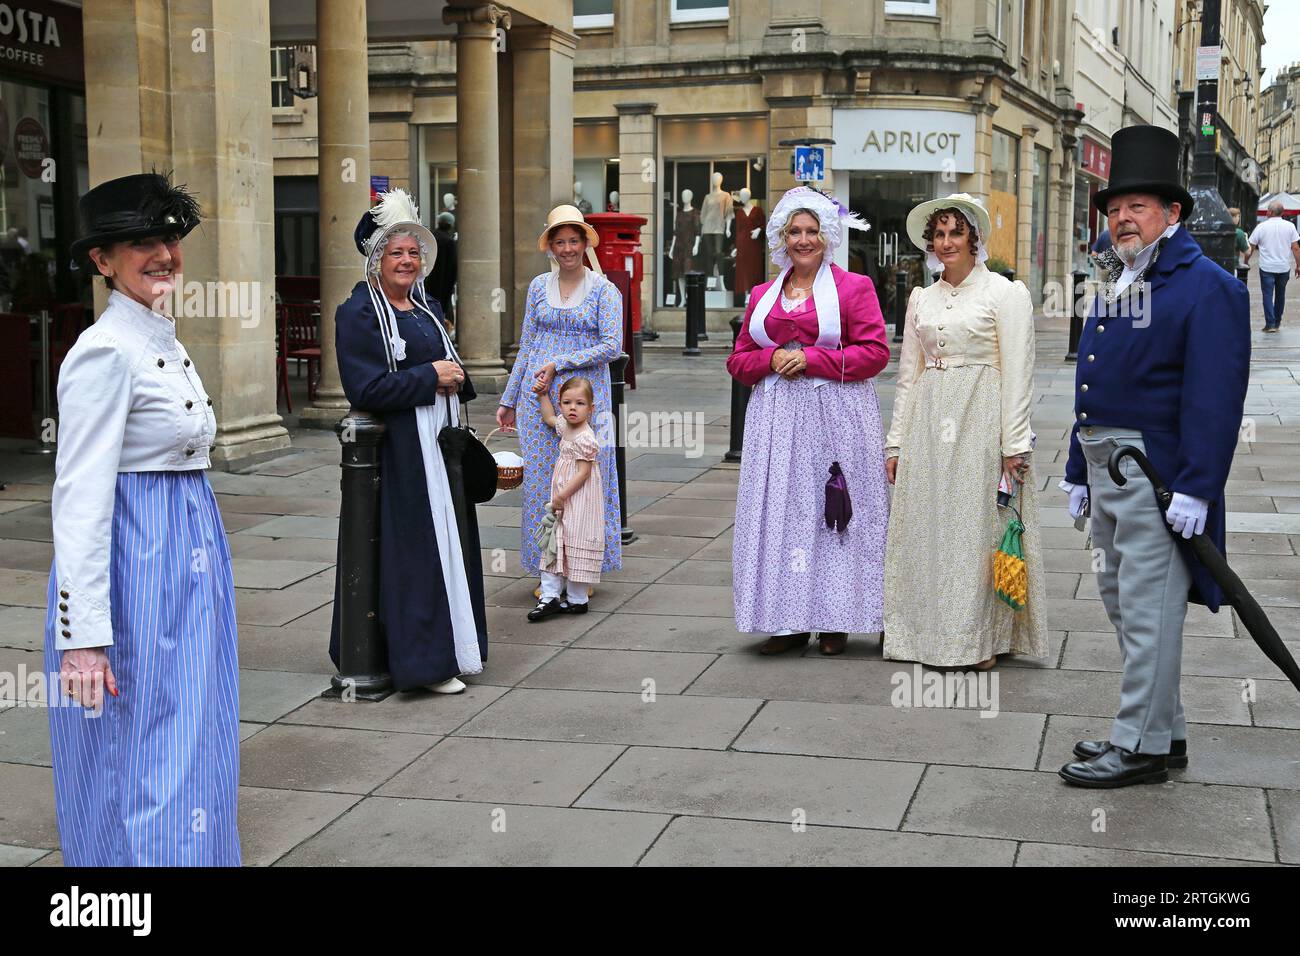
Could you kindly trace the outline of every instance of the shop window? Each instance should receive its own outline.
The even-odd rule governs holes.
[[[1046,282],[1049,253],[1049,216],[1048,191],[1050,171],[1051,151],[1035,145],[1033,160],[1033,175],[1029,287],[1034,303],[1041,303]]]
[[[885,0],[885,14],[892,14],[934,16],[938,13],[936,0]]]
[[[614,0],[574,0],[573,8],[575,29],[586,29],[612,27],[614,20]]]
[[[924,253],[911,242],[906,230],[906,215],[918,204],[935,197],[937,174],[931,173],[852,171],[849,177],[848,207],[866,219],[871,228],[867,231],[850,230],[846,237],[848,271],[867,275],[872,279],[883,310],[891,319],[895,315],[898,271],[906,272],[906,288],[928,284]]]
[[[657,300],[664,307],[684,307],[685,275],[695,270],[706,275],[705,308],[734,308],[743,306],[750,289],[766,279],[767,248],[765,235],[767,186],[765,156],[712,159],[666,159],[661,211],[660,288]]]
[[[715,21],[724,21],[728,19],[729,13],[729,3],[725,0],[671,0],[670,22],[675,23]]]
[[[1017,258],[1017,238],[1019,171],[1019,137],[995,128],[992,134],[991,183],[989,199],[989,210],[992,223],[992,233],[989,249],[992,267],[1014,269]]]

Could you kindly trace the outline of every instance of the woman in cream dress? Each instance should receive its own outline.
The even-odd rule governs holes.
[[[1034,361],[1034,335],[1030,294],[1024,285],[988,271],[983,239],[991,229],[988,214],[971,196],[960,194],[921,204],[907,218],[909,238],[926,253],[930,271],[944,273],[932,287],[915,289],[909,301],[890,430],[886,442],[886,473],[894,488],[888,531],[885,576],[885,657],[943,667],[992,668],[999,654],[1046,656],[1045,594],[1031,446],[1030,411]],[[996,504],[999,479],[1005,474],[1019,480],[1019,490],[1012,502],[1025,526],[1023,541],[1029,580],[1027,606],[1017,612],[996,597],[992,579],[993,557],[1013,512]]]

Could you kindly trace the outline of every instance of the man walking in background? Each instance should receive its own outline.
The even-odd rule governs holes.
[[[1256,249],[1260,252],[1260,281],[1265,319],[1264,332],[1276,333],[1282,319],[1285,300],[1285,289],[1292,270],[1300,278],[1300,235],[1293,224],[1281,216],[1284,210],[1282,202],[1275,200],[1268,205],[1270,216],[1258,224],[1249,238],[1249,247],[1245,260],[1247,267]]]

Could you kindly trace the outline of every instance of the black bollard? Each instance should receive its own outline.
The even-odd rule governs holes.
[[[692,271],[685,275],[686,298],[685,325],[686,345],[682,354],[688,356],[697,356],[701,354],[698,346],[699,340],[699,333],[704,323],[704,307],[705,277],[703,273]]]
[[[1001,274],[1010,281],[1014,282],[1016,277],[1016,272],[1012,269],[1006,269],[1001,272]]]
[[[334,427],[342,448],[341,502],[337,574],[339,633],[339,668],[324,696],[381,701],[394,692],[387,666],[387,646],[379,630],[378,613],[380,447],[386,426],[368,413],[353,409]]]
[[[1236,267],[1236,277],[1244,283],[1247,283],[1250,271],[1249,266],[1240,265]]]
[[[1077,361],[1077,350],[1084,322],[1084,302],[1087,292],[1087,275],[1083,273],[1073,273],[1072,305],[1069,326],[1069,335],[1068,350],[1064,361]]]
[[[627,524],[626,460],[623,430],[621,426],[624,409],[624,372],[629,360],[628,353],[620,352],[619,356],[610,363],[611,381],[611,395],[613,403],[613,422],[615,433],[616,468],[620,508],[621,543],[627,545],[636,540],[636,534]]]
[[[741,462],[746,410],[752,388],[743,385],[733,377],[731,390],[729,449],[724,455],[724,462]],[[733,333],[733,351],[744,320],[740,314],[729,320]]]
[[[896,272],[895,305],[895,332],[893,341],[897,343],[903,341],[904,337],[908,293],[907,288],[908,273],[901,269]]]

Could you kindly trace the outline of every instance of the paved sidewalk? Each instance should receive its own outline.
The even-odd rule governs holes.
[[[519,570],[517,491],[480,508],[492,644],[486,669],[459,698],[405,693],[378,704],[319,700],[332,669],[326,654],[339,500],[338,446],[332,433],[297,431],[292,452],[241,474],[210,473],[229,531],[239,602],[243,739],[241,827],[247,864],[904,864],[1037,865],[1300,864],[1300,694],[1283,682],[1231,616],[1193,608],[1187,618],[1183,684],[1192,764],[1166,784],[1106,792],[1068,788],[1055,775],[1077,738],[1106,736],[1118,695],[1120,660],[1089,568],[1091,557],[1055,492],[1043,497],[1052,653],[1044,663],[1012,660],[997,669],[1000,712],[987,720],[970,708],[894,708],[892,678],[912,665],[881,661],[878,635],[852,636],[845,656],[759,657],[756,638],[733,630],[730,558],[737,468],[719,463],[728,439],[729,384],[720,351],[693,359],[651,348],[629,409],[657,427],[641,434],[641,447],[629,450],[630,523],[638,534],[621,571],[600,583],[588,615],[528,624],[533,585]],[[1230,559],[1296,652],[1300,648],[1300,307],[1295,305],[1280,335],[1257,334],[1248,406],[1255,440],[1240,444],[1228,487]],[[0,451],[0,559],[0,672],[38,671],[50,541],[50,462],[16,454]],[[19,703],[11,691],[0,710],[0,864],[59,865],[45,712]],[[1037,481],[1049,490],[1060,478],[1071,417],[1073,366],[1064,364],[1065,322],[1039,320]],[[892,402],[893,364],[877,383],[885,410]],[[698,432],[652,413],[689,412]],[[473,409],[472,419],[485,425],[491,399]],[[687,457],[683,439],[702,441],[699,457]]]

